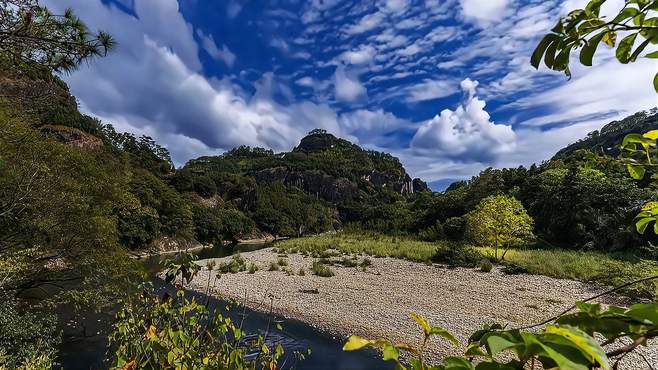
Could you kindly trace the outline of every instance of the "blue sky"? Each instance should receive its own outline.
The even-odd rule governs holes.
[[[620,66],[605,49],[590,68],[576,67],[571,81],[556,72],[532,69],[528,59],[538,40],[566,11],[583,5],[584,1],[480,0],[392,0],[370,1],[311,0],[49,0],[44,2],[56,12],[71,6],[93,29],[100,28],[113,34],[120,46],[106,58],[95,60],[66,78],[84,111],[123,130],[150,135],[169,148],[178,166],[199,155],[218,154],[237,145],[263,146],[278,151],[289,150],[309,131],[318,126],[370,149],[386,151],[398,156],[411,174],[440,186],[453,180],[467,178],[488,167],[523,166],[549,158],[558,149],[613,119],[657,105],[650,81],[657,62],[643,60],[633,65]],[[623,0],[609,0],[604,12],[612,12]]]

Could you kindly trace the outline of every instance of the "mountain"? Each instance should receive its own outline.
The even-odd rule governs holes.
[[[650,110],[638,112],[619,121],[613,121],[605,125],[601,130],[588,133],[586,137],[564,148],[557,152],[553,159],[562,159],[581,149],[586,149],[600,153],[602,149],[606,154],[614,156],[619,154],[618,147],[626,135],[632,133],[642,133],[651,130],[658,129],[658,108],[654,108]]]
[[[411,179],[397,158],[385,153],[365,150],[354,144],[321,130],[313,130],[290,152],[277,153],[262,148],[238,147],[220,156],[203,157],[189,161],[174,177],[172,183],[180,192],[195,191],[204,196],[218,195],[240,209],[247,211],[253,208],[258,199],[258,186],[280,184],[292,191],[301,191],[315,202],[320,202],[338,211],[338,219],[341,223],[357,221],[366,208],[403,199],[415,193],[430,190],[421,179]],[[217,190],[209,192],[199,188],[198,183],[214,183]]]

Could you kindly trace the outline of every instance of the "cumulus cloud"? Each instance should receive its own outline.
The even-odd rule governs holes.
[[[365,97],[367,93],[366,89],[356,77],[348,76],[343,66],[339,65],[336,69],[334,76],[335,97],[339,100],[349,102],[353,102],[361,99]]]
[[[164,13],[156,7],[172,10],[177,0],[138,0],[136,4],[138,18],[128,15],[113,7],[103,5],[100,0],[80,2],[69,0],[56,3],[62,6],[76,5],[76,12],[88,22],[108,31],[116,37],[120,47],[108,56],[80,69],[66,78],[85,111],[137,133],[148,133],[168,146],[178,164],[194,156],[225,150],[240,145],[262,146],[278,150],[289,150],[311,129],[319,127],[337,134],[341,133],[337,115],[328,105],[303,102],[286,105],[278,104],[264,92],[251,96],[228,81],[208,79],[198,72],[195,60],[188,51],[194,49],[189,45],[180,44],[180,40],[187,40],[194,46],[191,28],[186,25],[180,12],[172,13],[170,18],[142,16],[141,11]],[[179,24],[179,31],[186,34],[174,34],[167,28]],[[150,19],[147,25],[140,19]]]
[[[491,161],[501,154],[510,152],[514,149],[516,142],[516,135],[510,126],[495,123],[490,120],[490,115],[484,110],[486,103],[476,96],[477,81],[466,79],[461,82],[461,87],[467,96],[463,104],[453,111],[446,109],[420,127],[411,141],[411,147],[417,154],[458,158],[462,161]]]
[[[482,25],[500,20],[507,10],[509,4],[509,0],[460,0],[462,11],[465,18],[474,20],[478,23]]]

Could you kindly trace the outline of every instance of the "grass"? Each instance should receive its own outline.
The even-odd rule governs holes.
[[[315,261],[312,266],[312,270],[313,274],[314,274],[321,277],[330,277],[334,276],[334,272],[333,271],[330,267],[323,263],[319,261]]]
[[[327,258],[336,255],[336,251],[349,255],[365,254],[376,257],[391,257],[420,262],[429,261],[437,249],[437,243],[423,242],[407,237],[396,237],[365,233],[338,233],[332,234],[286,240],[277,243],[278,250],[290,251],[295,250],[315,256]]]
[[[512,249],[506,254],[504,263],[513,264],[524,269],[530,274],[543,275],[552,277],[591,282],[612,286],[618,286],[634,280],[653,275],[658,275],[658,262],[621,254],[610,254],[589,251],[585,252],[557,249]],[[623,292],[628,295],[649,298],[658,296],[658,286],[655,281],[626,288]],[[493,249],[480,247],[477,250],[485,256],[492,255]]]
[[[596,252],[585,252],[557,249],[511,249],[505,257],[506,270],[595,283],[611,286],[618,286],[624,283],[647,276],[658,274],[658,262],[625,255]],[[345,255],[349,256],[364,254],[375,257],[394,257],[419,262],[429,262],[439,249],[450,248],[450,243],[441,241],[437,242],[427,242],[415,240],[411,237],[389,236],[366,233],[345,232],[286,240],[277,243],[278,251],[282,252],[295,250],[300,253],[323,258],[322,262],[327,262],[330,256]],[[656,282],[650,282],[625,289],[623,293],[633,297],[658,298],[658,286]],[[485,258],[493,254],[491,248],[477,247],[473,249]]]

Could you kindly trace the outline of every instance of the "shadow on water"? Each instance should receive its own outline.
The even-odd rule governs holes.
[[[237,307],[229,312],[224,311],[229,302],[210,297],[210,307],[215,307],[239,322],[243,319],[243,329],[249,334],[263,334],[267,331],[269,344],[280,343],[284,348],[286,354],[282,360],[286,363],[281,369],[316,370],[385,370],[395,368],[392,364],[381,360],[374,351],[343,352],[342,347],[344,339],[334,337],[298,320],[279,317],[241,307]],[[101,334],[65,341],[60,347],[60,361],[62,368],[75,370],[80,369],[106,369],[110,365],[104,362],[107,343],[106,337],[112,319],[110,312],[89,316],[85,319],[90,322],[85,327],[91,326],[88,331]],[[196,252],[200,259],[228,256],[238,251],[242,252],[264,248],[270,246],[262,244],[238,244],[228,248],[210,248]],[[158,256],[145,261],[148,271],[156,271],[160,261],[167,257]],[[153,282],[161,294],[172,288],[154,275]],[[312,352],[302,361],[297,362],[294,352],[307,353],[308,348]],[[206,296],[201,293],[189,291],[188,294],[195,295],[198,299],[205,300]],[[280,322],[283,330],[278,330],[273,322]]]

